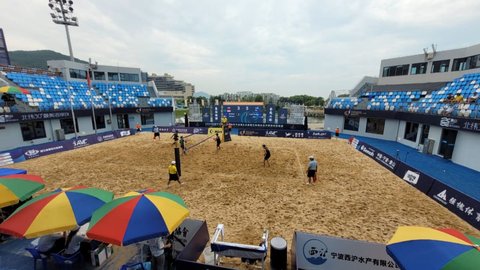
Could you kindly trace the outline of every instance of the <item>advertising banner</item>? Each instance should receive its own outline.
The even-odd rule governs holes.
[[[393,269],[400,269],[394,261],[386,252],[386,244],[381,244],[362,241],[352,240],[322,235],[317,235],[300,232],[295,232],[293,241],[292,250],[293,269],[318,270],[324,269],[327,270],[370,270]]]
[[[331,137],[331,132],[322,130],[308,130],[307,133],[307,137],[311,139],[330,139]]]
[[[21,148],[19,148],[9,151],[0,153],[0,166],[3,166],[11,164],[20,162],[25,160],[25,157]]]
[[[428,195],[430,197],[434,200],[442,205],[461,218],[466,221],[474,227],[480,230],[480,202],[466,195],[461,192],[446,185],[440,182],[435,181],[432,186]]]
[[[400,161],[396,160],[397,165],[394,173],[399,177],[409,184],[426,194],[429,192],[431,187],[435,180],[431,177]]]
[[[269,124],[273,124],[275,123],[276,111],[276,107],[274,105],[270,104],[266,106],[266,113],[265,111],[266,117],[266,123]]]
[[[254,136],[271,137],[294,138],[301,138],[324,139],[331,139],[331,133],[327,131],[323,131],[319,130],[315,131],[293,130],[258,129],[240,129],[238,133],[240,137],[241,136]]]
[[[395,172],[395,171],[397,164],[397,160],[389,155],[368,144],[365,143],[358,140],[354,142],[354,145],[356,145],[356,149],[366,155],[373,159],[386,168],[393,172]]]
[[[278,124],[287,124],[288,112],[288,110],[284,108],[283,108],[279,110],[278,115]]]
[[[27,147],[23,147],[23,154],[27,160],[52,154],[65,151],[72,150],[73,148],[73,141],[77,141],[75,140],[67,140],[65,141],[55,142],[29,146]]]
[[[165,132],[172,133],[176,131],[179,133],[196,134],[207,134],[208,132],[208,128],[204,127],[159,127],[159,131],[161,132]]]
[[[203,108],[202,111],[202,122],[211,122],[211,114],[209,106],[208,108]]]
[[[216,123],[219,123],[221,119],[222,115],[221,114],[221,109],[220,105],[214,105],[213,107],[213,111],[212,113],[213,119],[212,121]]]

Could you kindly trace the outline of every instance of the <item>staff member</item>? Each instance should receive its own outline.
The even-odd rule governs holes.
[[[315,184],[317,179],[316,176],[317,169],[318,165],[316,159],[315,161],[314,156],[310,156],[309,159],[310,160],[307,168],[307,172],[308,182],[305,184]]]
[[[169,186],[170,182],[173,181],[178,181],[179,184],[183,184],[180,181],[175,161],[172,161],[168,168],[169,178],[169,182],[168,180],[167,186]]]

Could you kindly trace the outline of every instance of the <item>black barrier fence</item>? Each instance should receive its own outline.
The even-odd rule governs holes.
[[[228,123],[234,128],[259,129],[272,129],[295,130],[307,130],[307,126],[303,125],[294,124],[278,123],[280,124],[264,123]],[[190,127],[217,127],[221,124],[218,122],[191,122],[189,123]]]
[[[420,171],[368,144],[360,141],[354,138],[351,145],[359,151],[373,159],[409,184],[413,186],[434,200],[439,203],[464,220],[476,228],[480,230],[480,202],[477,200],[463,193]]]

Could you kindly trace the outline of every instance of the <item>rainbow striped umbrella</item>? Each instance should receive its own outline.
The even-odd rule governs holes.
[[[82,186],[79,186],[67,189],[60,189],[34,198],[20,207],[7,219],[0,225],[0,232],[18,237],[32,238],[57,232],[71,230],[78,226],[85,224],[89,221],[93,212],[105,204],[113,199],[113,193],[99,189],[93,188],[87,188]]]
[[[165,192],[149,192],[145,193],[131,192],[124,196],[116,199],[104,205],[93,214],[87,234],[89,238],[122,246],[170,234],[185,220],[189,213],[184,202],[179,196]]]
[[[14,174],[0,177],[0,208],[16,204],[29,198],[36,192],[44,188],[45,187],[44,180],[40,176],[23,174]]]
[[[397,263],[401,269],[416,270],[476,270],[480,269],[480,239],[469,235],[464,234],[454,229],[436,229],[412,226],[403,226],[398,228],[396,232],[387,245],[387,252]]]
[[[30,94],[30,91],[27,90],[23,88],[14,86],[3,86],[1,87],[0,88],[0,93],[15,94]]]

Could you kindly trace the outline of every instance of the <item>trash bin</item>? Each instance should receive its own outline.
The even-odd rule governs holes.
[[[270,244],[270,265],[272,270],[286,270],[287,268],[287,244],[286,240],[280,237],[275,237],[271,239]]]

